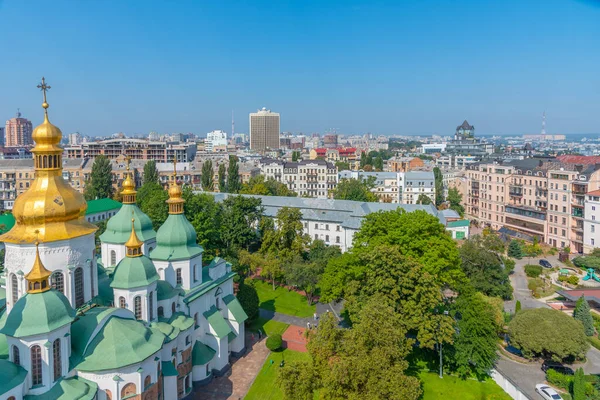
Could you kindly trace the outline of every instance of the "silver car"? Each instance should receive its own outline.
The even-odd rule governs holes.
[[[537,393],[541,395],[541,397],[547,400],[562,400],[562,397],[552,388],[547,385],[543,384],[537,384],[535,389]]]

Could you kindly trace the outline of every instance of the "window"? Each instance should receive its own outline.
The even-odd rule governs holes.
[[[20,365],[20,352],[18,347],[17,346],[13,346],[12,352],[13,358],[13,363],[16,365]]]
[[[128,383],[128,384],[124,386],[121,392],[121,398],[127,397],[132,395],[136,394],[136,387],[134,383]]]
[[[134,308],[135,318],[141,321],[142,317],[141,297],[137,295],[134,299]]]
[[[562,236],[565,237],[566,235],[566,230],[564,229],[562,229]]]
[[[176,307],[175,303],[172,303],[171,310],[173,315],[175,313]]]
[[[220,298],[218,297],[215,298],[216,308],[219,309],[220,309]]]
[[[194,316],[195,326],[199,326],[199,322],[198,313],[195,313]]]
[[[315,224],[314,228],[317,229],[318,229],[318,223],[315,223]]]
[[[336,236],[336,243],[340,243],[340,236]]]
[[[57,271],[51,275],[51,287],[56,290],[64,294],[64,277],[62,273]]]
[[[116,264],[116,252],[115,250],[111,250],[110,255],[110,266],[115,266]]]
[[[329,226],[327,223],[325,226],[326,231],[327,230],[329,230]]]
[[[595,245],[595,241],[592,237],[591,241],[591,245]]]
[[[153,308],[153,293],[154,292],[150,291],[148,297],[149,316],[149,319],[150,321],[154,319]]]
[[[182,272],[180,268],[176,269],[176,285],[180,286],[181,284],[182,286]]]
[[[42,380],[42,366],[41,349],[39,345],[35,345],[30,348],[31,354],[31,366],[32,384],[33,386],[42,385],[43,381]]]
[[[193,265],[193,281],[196,282],[197,282],[197,274],[196,265]]]
[[[119,299],[119,307],[122,308],[126,308],[126,303],[125,298],[121,296]]]
[[[591,207],[592,211],[595,211],[595,206],[593,206]]]
[[[164,310],[162,306],[160,307],[158,307],[157,314],[158,312],[158,317],[163,317],[164,315]]]
[[[145,377],[144,384],[144,390],[147,390],[151,384],[151,379],[150,375],[148,375]]]
[[[315,240],[318,240],[318,234],[315,234],[314,236]]]
[[[11,277],[12,298],[12,305],[13,305],[17,302],[18,298],[18,283],[17,278],[15,274],[12,274]]]
[[[190,343],[190,336],[188,335],[185,340],[186,345],[189,345]]]
[[[567,206],[563,206],[563,211],[561,212],[566,213],[567,212],[566,207]]]
[[[62,375],[62,371],[61,350],[61,344],[60,339],[56,339],[53,343],[53,361],[54,377],[54,381],[58,380]]]
[[[75,285],[74,283],[75,291],[75,308],[78,308],[84,304],[84,290],[83,275],[83,271],[81,267],[76,269],[74,276]]]
[[[107,400],[112,400],[112,394],[110,390],[106,389],[105,390]]]
[[[563,195],[563,201],[566,201],[567,200],[567,196],[565,195]]]
[[[595,225],[591,225],[591,232],[594,233],[595,231]]]

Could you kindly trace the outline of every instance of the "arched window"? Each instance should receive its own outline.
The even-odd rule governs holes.
[[[199,326],[199,318],[198,313],[195,313],[194,316],[195,326]]]
[[[7,399],[8,400],[16,400],[14,396],[12,396]]]
[[[18,347],[17,346],[13,346],[12,352],[13,358],[13,363],[17,365],[21,365],[20,360],[20,352]]]
[[[137,295],[134,299],[134,308],[135,318],[141,321],[142,317],[141,297]]]
[[[153,293],[151,290],[148,295],[148,299],[149,315],[149,319],[150,321],[154,319],[153,308]]]
[[[61,349],[61,344],[60,339],[56,339],[53,343],[53,356],[54,378],[54,382],[62,376],[62,372]]]
[[[151,384],[151,379],[150,375],[148,375],[145,377],[144,384],[144,391],[148,389],[148,388]]]
[[[132,395],[136,394],[136,387],[134,383],[127,383],[122,389],[121,394],[121,398],[127,397]]]
[[[42,377],[42,366],[41,349],[39,345],[35,345],[30,348],[31,354],[31,367],[32,385],[35,386],[43,384]]]
[[[119,307],[122,308],[126,308],[126,303],[125,298],[121,296],[120,298],[119,296]]]
[[[110,266],[115,266],[116,264],[116,252],[115,250],[111,250],[110,255]]]
[[[80,267],[75,270],[74,277],[75,300],[75,308],[78,308],[84,304],[84,290],[83,273],[83,269]]]
[[[58,272],[54,272],[51,276],[51,284],[52,288],[64,294],[64,276],[62,272],[56,271]]]
[[[197,277],[197,265],[193,265],[193,278],[194,282],[197,282],[198,278]]]
[[[176,308],[175,303],[172,303],[172,308],[171,306],[172,310],[172,314],[174,314],[176,312]]]
[[[164,315],[164,310],[162,306],[160,306],[159,308],[158,306],[157,314],[158,312],[158,317],[163,317]]]
[[[176,285],[180,286],[181,284],[182,286],[182,272],[180,268],[176,269]]]
[[[106,389],[105,392],[107,400],[112,400],[112,394],[110,390]]]
[[[18,283],[17,278],[15,274],[12,274],[11,277],[12,300],[12,305],[14,306],[18,299]]]

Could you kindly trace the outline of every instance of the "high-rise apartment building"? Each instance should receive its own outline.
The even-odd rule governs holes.
[[[5,130],[5,147],[24,147],[33,145],[32,134],[32,125],[31,121],[21,117],[21,113],[17,111],[16,117],[6,121]]]
[[[280,117],[279,113],[274,113],[264,107],[255,113],[250,113],[249,116],[250,138],[250,149],[260,151],[276,149],[280,149],[280,144],[279,140],[280,134]]]
[[[222,151],[226,151],[227,145],[227,132],[220,130],[215,130],[206,134],[207,136],[204,142],[205,144],[205,150],[209,152]]]

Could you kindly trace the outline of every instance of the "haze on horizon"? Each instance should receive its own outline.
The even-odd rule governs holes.
[[[12,118],[18,109],[36,124],[42,122],[41,95],[36,87],[42,75],[53,88],[48,95],[51,119],[65,134],[76,131],[96,137],[121,132],[132,134],[191,132],[201,135],[215,129],[231,130],[231,110],[235,112],[236,132],[248,132],[248,113],[264,106],[281,114],[281,131],[312,133],[335,128],[341,133],[407,134],[450,134],[465,118],[482,134],[516,134],[540,132],[542,111],[547,111],[547,133],[600,133],[598,114],[600,106],[600,1],[563,0],[498,2],[469,0],[449,1],[296,1],[268,3],[243,1],[201,2],[43,1],[0,0],[0,48],[4,57],[0,67],[0,120]]]

